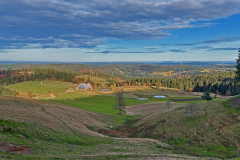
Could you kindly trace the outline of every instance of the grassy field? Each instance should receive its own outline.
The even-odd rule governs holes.
[[[18,159],[56,159],[74,159],[87,157],[91,159],[109,159],[130,158],[137,159],[152,154],[159,157],[159,151],[169,154],[174,157],[185,159],[194,159],[188,156],[230,158],[235,155],[239,156],[239,124],[235,115],[240,114],[240,111],[236,108],[228,108],[233,104],[238,104],[238,101],[228,101],[227,99],[217,98],[210,102],[203,101],[199,96],[188,94],[180,95],[181,91],[168,89],[156,89],[148,87],[124,87],[125,104],[129,107],[128,111],[137,113],[131,116],[125,115],[126,111],[121,115],[117,115],[118,111],[113,107],[116,105],[115,90],[111,90],[110,92],[88,91],[66,92],[69,88],[73,87],[71,83],[44,81],[42,84],[37,82],[26,82],[13,85],[7,87],[23,93],[32,92],[38,95],[35,99],[28,99],[8,98],[0,97],[0,142],[10,142],[21,146],[23,145],[31,148],[31,154],[27,155],[21,155],[0,151],[0,153]],[[185,114],[185,105],[190,102],[198,103],[200,109],[194,115],[194,119],[191,119],[191,115]],[[126,139],[106,137],[97,130],[100,129],[115,133],[122,133],[127,132],[127,135],[131,135]],[[57,98],[41,98],[48,95],[48,89],[57,94]],[[164,95],[168,98],[154,98],[155,95]],[[120,128],[129,127],[127,121],[132,121],[130,128],[118,130]],[[166,104],[167,101],[171,101],[172,105],[170,110]],[[137,100],[138,97],[149,98],[148,100]],[[189,154],[183,158],[179,155],[172,155],[175,154]],[[149,108],[153,112],[148,112]],[[115,127],[110,130],[110,126]],[[154,144],[151,139],[155,139]],[[40,99],[43,101],[36,101]]]
[[[154,137],[171,145],[175,147],[178,153],[186,153],[191,155],[202,156],[225,158],[230,158],[235,155],[239,156],[240,155],[238,146],[240,142],[239,139],[240,136],[239,131],[239,117],[240,111],[235,108],[231,108],[230,102],[222,99],[216,99],[215,101],[202,103],[199,104],[199,109],[194,115],[194,119],[191,118],[191,115],[185,113],[185,107],[177,108],[168,112],[152,114],[141,119],[136,125],[139,127],[144,128],[147,126],[147,128],[144,132],[143,137]],[[165,121],[162,125],[157,121],[161,119]],[[155,135],[156,130],[159,134]],[[157,127],[158,124],[161,127]]]
[[[45,100],[70,106],[82,109],[99,113],[113,114],[117,114],[119,112],[113,107],[117,105],[116,104],[116,100],[114,90],[108,93],[101,92],[95,91],[85,91],[65,92],[70,88],[75,86],[70,83],[61,82],[53,81],[43,81],[42,83],[38,81],[29,81],[25,82],[7,86],[7,88],[16,90],[22,93],[26,93],[30,91],[37,95],[35,98]],[[179,95],[174,93],[179,91],[168,89],[156,89],[148,87],[138,87],[140,88],[132,87],[124,87],[125,94],[124,94],[126,106],[141,104],[161,102],[172,101],[174,102],[178,99],[184,99],[178,102],[183,103],[187,101],[195,100],[196,96],[188,95]],[[49,89],[53,93],[57,93],[57,97],[55,98],[50,97],[48,93]],[[159,99],[152,97],[156,95],[164,95],[168,98],[159,98]],[[150,98],[143,101],[135,99],[139,97]],[[197,100],[201,103],[202,101]]]
[[[70,107],[55,104],[51,104],[36,101],[36,103],[31,101],[14,98],[10,98],[0,97],[1,101],[0,106],[0,154],[1,158],[5,158],[22,159],[73,159],[84,159],[84,158],[96,160],[107,159],[114,159],[125,158],[138,159],[142,157],[158,157],[159,148],[163,148],[160,150],[166,154],[160,156],[165,159],[171,157],[192,159],[193,157],[178,155],[174,155],[171,146],[156,140],[127,138],[128,139],[106,137],[90,130],[85,126],[90,125],[97,127],[103,127],[112,122],[111,116],[107,115],[91,113],[80,110]],[[18,150],[28,152],[24,154],[17,154]],[[3,147],[8,145],[15,146],[11,148]],[[11,151],[6,152],[9,148]],[[11,113],[7,111],[11,109]]]
[[[5,157],[9,156],[14,159],[26,160],[27,159],[80,159],[86,158],[89,159],[115,159],[131,157],[140,157],[148,153],[157,154],[158,150],[157,145],[150,142],[141,143],[137,141],[129,141],[122,139],[117,140],[113,138],[100,138],[87,136],[83,136],[75,134],[66,134],[52,129],[41,125],[15,122],[6,120],[0,120],[0,125],[6,128],[13,128],[18,127],[18,129],[13,129],[10,131],[6,131],[0,130],[0,142],[10,142],[18,146],[27,146],[30,150],[30,154],[19,154],[7,152],[0,151],[1,156]],[[163,150],[167,153],[171,153],[169,150]],[[131,150],[128,149],[131,148]]]
[[[21,93],[33,92],[34,94],[39,95],[44,95],[48,94],[48,91],[51,91],[51,93],[57,93],[66,92],[69,88],[73,86],[73,85],[74,84],[65,82],[51,81],[45,81],[41,83],[40,81],[26,81],[28,82],[24,82],[12,85],[6,86],[7,88],[16,90],[17,91]]]
[[[47,101],[63,104],[74,107],[82,109],[99,113],[116,114],[118,113],[118,110],[114,109],[114,106],[116,106],[116,99],[114,96],[102,95],[93,95],[91,96],[87,95],[80,98],[70,99],[51,99]],[[153,103],[162,102],[172,101],[182,99],[184,100],[181,101],[177,103],[185,103],[192,99],[195,100],[194,97],[187,97],[189,98],[183,97],[178,97],[174,98],[172,97],[170,98],[150,98],[147,100],[138,100],[134,98],[125,98],[125,102],[126,106],[136,105],[141,104]],[[76,93],[71,93],[74,95],[76,95]],[[198,102],[205,102],[202,100]]]

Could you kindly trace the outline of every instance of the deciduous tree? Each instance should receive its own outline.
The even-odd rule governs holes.
[[[186,106],[186,110],[185,114],[190,114],[193,120],[194,117],[194,114],[199,110],[199,106],[195,103],[190,103]]]
[[[115,106],[117,110],[118,108],[119,111],[120,116],[122,111],[124,108],[125,110],[125,101],[123,95],[124,95],[123,91],[120,91],[116,93],[116,97],[117,105]]]
[[[171,103],[172,102],[168,101],[166,103],[168,109],[172,108],[171,107]]]

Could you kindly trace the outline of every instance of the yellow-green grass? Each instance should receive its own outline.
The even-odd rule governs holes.
[[[15,112],[0,112],[0,142],[8,142],[16,144],[18,146],[28,146],[31,150],[31,154],[16,154],[9,152],[0,151],[0,155],[4,157],[10,156],[14,159],[23,159],[21,160],[30,159],[84,159],[84,155],[91,155],[95,157],[88,157],[88,159],[107,159],[112,154],[109,159],[118,159],[118,156],[114,156],[115,154],[120,155],[120,158],[125,158],[125,153],[130,153],[130,157],[138,155],[140,156],[150,154],[157,154],[159,150],[158,146],[168,146],[161,142],[154,144],[150,141],[145,141],[144,143],[137,139],[118,139],[100,136],[95,136],[91,134],[87,134],[82,130],[88,130],[85,126],[80,130],[75,126],[81,123],[91,124],[96,127],[103,123],[107,122],[112,123],[112,115],[97,114],[85,112],[85,114],[81,116],[73,111],[69,110],[69,107],[53,106],[57,104],[51,104],[44,103],[44,104],[25,101],[24,102],[20,101],[16,98],[8,99],[1,98],[0,109],[4,111],[9,107]],[[166,148],[165,153],[171,153]],[[68,111],[63,112],[66,108]],[[79,118],[80,121],[75,121]]]
[[[113,95],[96,95],[80,94],[80,92],[77,96],[77,93],[62,93],[65,95],[59,94],[59,96],[63,96],[61,97],[63,98],[59,97],[56,99],[49,99],[49,101],[53,102],[67,105],[82,109],[99,113],[115,114],[119,113],[117,112],[119,111],[113,108],[117,105],[116,97]],[[151,97],[147,100],[138,100],[135,98],[125,98],[125,102],[126,106],[149,103],[160,102],[164,102],[173,100],[176,99],[172,97],[170,98],[155,98]],[[175,97],[178,99],[183,98],[181,99],[186,99],[186,101],[193,98],[194,97],[188,97],[188,99],[185,98],[187,97]],[[184,104],[184,101],[180,102]],[[72,97],[76,96],[76,98]],[[65,97],[68,96],[68,98]]]
[[[236,148],[239,146],[240,142],[238,138],[240,137],[239,130],[239,122],[237,122],[233,115],[231,116],[232,113],[236,115],[240,113],[237,109],[228,108],[228,101],[224,103],[224,108],[222,105],[224,100],[219,98],[213,101],[199,104],[199,111],[196,112],[193,119],[191,118],[191,114],[186,114],[185,107],[181,107],[171,111],[164,113],[158,113],[150,115],[140,120],[137,125],[143,128],[147,126],[150,128],[155,128],[151,131],[149,130],[147,134],[144,134],[144,136],[153,137],[160,139],[171,144],[179,149],[179,153],[186,153],[190,154],[208,156],[212,156],[222,158],[229,158],[236,154],[240,156],[239,150]],[[158,134],[156,136],[154,132],[159,120],[160,119],[164,120],[163,127],[161,126],[157,128]],[[165,137],[162,136],[164,131],[166,132]],[[140,126],[146,122],[147,120],[147,125]]]
[[[119,111],[113,108],[117,105],[117,103],[114,93],[107,94],[105,93],[101,94],[101,92],[96,93],[91,91],[65,92],[74,84],[54,81],[46,81],[42,82],[36,81],[29,81],[27,82],[20,83],[13,85],[7,86],[8,88],[16,90],[20,92],[24,92],[25,93],[30,91],[37,95],[37,99],[47,100],[58,103],[78,108],[99,113],[113,114],[117,114]],[[185,99],[187,100],[193,98],[197,97],[181,97],[159,98],[155,98],[152,96],[159,95],[165,95],[164,93],[172,94],[175,91],[167,88],[167,92],[160,90],[149,88],[143,90],[139,90],[129,91],[124,94],[126,106],[129,106],[139,104],[159,102],[163,102],[176,99]],[[52,93],[56,93],[57,97],[51,99],[48,93],[49,89]],[[145,97],[150,99],[142,101],[135,99],[138,97]],[[181,103],[185,103],[182,100]]]
[[[0,142],[9,142],[14,144],[18,146],[27,146],[31,148],[31,154],[15,154],[10,152],[6,152],[0,151],[0,155],[4,157],[10,156],[14,159],[24,160],[27,159],[77,159],[83,159],[85,155],[94,155],[96,156],[88,159],[98,159],[98,153],[102,153],[100,159],[107,159],[108,155],[114,154],[121,155],[120,158],[128,157],[121,153],[127,153],[137,156],[135,155],[147,154],[145,153],[157,154],[159,149],[156,144],[154,145],[150,142],[140,143],[136,140],[130,142],[126,140],[122,139],[117,140],[117,139],[106,137],[102,138],[98,137],[93,137],[80,134],[68,134],[57,131],[53,129],[37,123],[33,124],[0,119],[0,126],[4,126],[4,128],[10,128],[6,131],[0,129]],[[118,156],[111,156],[111,159],[118,159]],[[171,153],[171,151],[166,150],[165,153]],[[122,152],[118,153],[119,151],[116,149],[121,149]]]
[[[26,82],[19,83],[12,85],[6,86],[7,88],[15,90],[21,93],[33,92],[34,94],[41,95],[48,94],[48,91],[51,91],[51,93],[57,93],[66,92],[72,85],[71,83],[55,81],[44,81],[43,80],[42,85],[40,81],[28,81]]]

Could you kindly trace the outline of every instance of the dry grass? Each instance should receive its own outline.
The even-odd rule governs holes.
[[[147,115],[155,113],[162,113],[160,112],[170,111],[168,110],[172,109],[179,107],[184,105],[183,104],[175,103],[171,103],[170,108],[170,109],[168,107],[166,103],[167,102],[156,102],[158,103],[153,103],[143,104],[128,106],[126,107],[127,113],[127,115]]]
[[[99,114],[86,111],[79,109],[58,104],[34,100],[23,99],[17,98],[4,97],[0,97],[1,102],[0,107],[0,118],[2,119],[11,120],[30,123],[39,123],[48,127],[62,132],[69,133],[77,132],[95,136],[102,136],[102,135],[92,131],[87,128],[86,125],[92,125],[100,127],[106,126],[106,124],[102,123],[104,116]]]
[[[202,147],[209,146],[228,146],[228,147],[232,146],[236,147],[236,152],[240,153],[240,126],[239,119],[240,121],[240,116],[235,117],[228,112],[225,108],[220,105],[223,100],[224,99],[220,99],[216,102],[208,102],[200,104],[200,109],[195,115],[193,121],[190,115],[185,115],[185,109],[181,107],[177,109],[164,112],[160,112],[149,115],[142,118],[138,121],[137,126],[144,128],[148,128],[148,133],[151,132],[150,134],[155,135],[154,133],[155,129],[150,131],[150,126],[157,126],[159,119],[167,121],[163,124],[165,132],[164,134],[161,125],[157,130],[159,135],[164,135],[165,138],[174,139],[186,139],[191,140],[192,144],[199,145],[204,146]]]

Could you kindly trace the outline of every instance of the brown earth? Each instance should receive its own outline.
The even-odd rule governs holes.
[[[50,128],[66,133],[70,133],[77,132],[95,136],[103,136],[103,135],[90,130],[85,125],[90,125],[99,127],[103,127],[108,126],[102,122],[106,117],[106,116],[99,114],[79,109],[59,104],[52,103],[41,101],[17,98],[5,97],[0,96],[0,119],[12,120],[22,122],[37,124],[41,124]]]
[[[105,154],[91,155],[84,155],[82,156],[86,159],[90,159],[94,157],[99,157],[104,155],[108,155],[108,156],[112,155],[116,156],[119,155],[131,156],[131,158],[122,158],[119,160],[221,160],[217,158],[215,158],[209,157],[211,158],[203,157],[198,157],[182,155],[172,154],[144,154],[140,156],[136,154],[130,153],[103,153]]]
[[[40,124],[53,129],[61,132],[70,134],[74,132],[91,136],[105,137],[105,135],[96,132],[86,127],[87,126],[94,126],[98,128],[106,129],[109,126],[103,122],[110,121],[112,120],[109,117],[103,114],[100,114],[83,110],[59,104],[35,100],[27,99],[16,98],[6,97],[0,96],[0,119],[11,120],[19,122],[24,122],[34,124]],[[119,133],[111,132],[113,135]]]
[[[147,115],[152,114],[157,112],[161,112],[169,110],[168,106],[167,106],[166,102],[159,102],[155,103],[151,103],[143,104],[128,106],[126,107],[127,115]],[[184,105],[176,103],[171,103],[170,107],[171,107],[170,109],[176,108]]]
[[[191,101],[200,101],[204,99],[201,98],[188,98],[184,99],[173,99],[170,101],[178,102]]]
[[[239,108],[240,106],[240,97],[236,98],[231,102],[231,107],[235,108]]]
[[[20,154],[31,154],[31,151],[29,147],[25,146],[17,146],[12,143],[4,142],[0,142],[0,151],[9,152]]]

